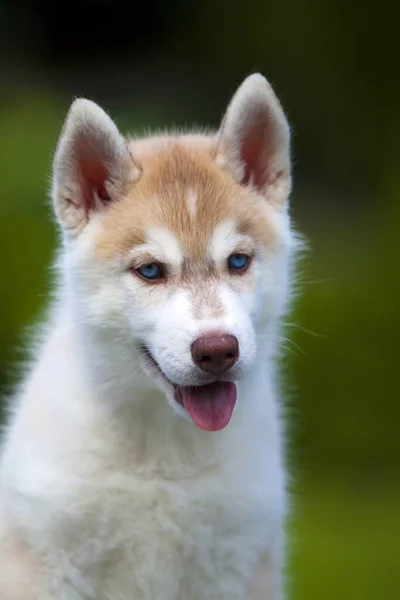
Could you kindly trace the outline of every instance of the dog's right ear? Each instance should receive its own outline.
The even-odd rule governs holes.
[[[263,76],[257,73],[247,77],[234,95],[225,114],[219,133],[217,145],[217,157],[219,164],[228,170],[239,184],[247,186],[265,197],[267,201],[276,207],[286,207],[291,185],[290,130],[285,114],[271,86]]]
[[[112,120],[98,105],[91,101],[79,98],[73,102],[66,119],[58,144],[53,163],[53,180],[52,193],[55,213],[64,231],[70,235],[75,235],[81,231],[94,212],[104,210],[109,204],[118,200],[123,194],[127,186],[139,177],[140,170],[133,160],[125,140]]]

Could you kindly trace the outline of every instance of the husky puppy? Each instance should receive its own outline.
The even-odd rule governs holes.
[[[96,103],[78,98],[69,109],[54,158],[52,200],[61,235],[54,300],[27,373],[17,390],[4,438],[0,474],[0,600],[281,600],[285,506],[285,471],[275,357],[280,320],[287,309],[296,238],[291,229],[288,208],[291,183],[289,125],[270,85],[261,74],[252,74],[242,83],[229,105],[218,132],[162,135],[132,140],[124,138],[108,115]]]

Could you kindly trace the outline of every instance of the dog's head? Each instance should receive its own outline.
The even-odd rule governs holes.
[[[288,125],[281,107],[269,84],[261,75],[253,75],[246,79],[231,101],[218,133],[210,135],[174,135],[127,142],[109,117],[95,103],[85,100],[74,101],[65,123],[54,160],[53,197],[56,214],[63,230],[65,279],[75,315],[83,330],[92,332],[117,378],[133,379],[138,366],[163,390],[172,405],[204,429],[220,429],[228,423],[236,398],[235,382],[249,373],[263,349],[263,341],[283,311],[288,293],[288,261],[292,244],[287,205],[291,185]]]

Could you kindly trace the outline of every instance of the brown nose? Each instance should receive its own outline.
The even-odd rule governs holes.
[[[234,365],[238,358],[239,354],[239,347],[238,340],[233,335],[208,335],[199,338],[192,344],[191,349],[192,358],[195,364],[204,371],[214,374],[219,374],[228,370]]]

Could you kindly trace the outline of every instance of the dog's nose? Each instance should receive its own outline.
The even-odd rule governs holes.
[[[204,371],[214,374],[220,374],[230,369],[237,361],[239,354],[239,347],[238,340],[233,335],[206,335],[195,340],[191,347],[191,352],[194,363]]]

